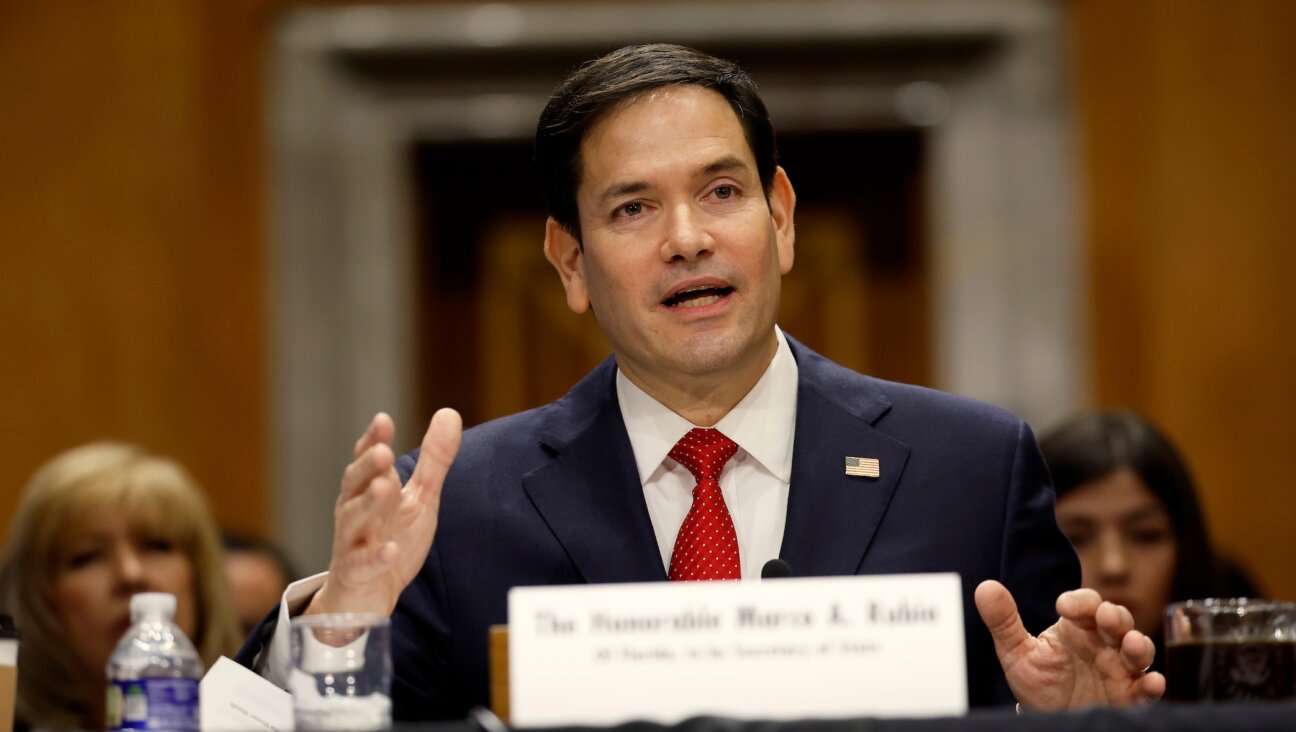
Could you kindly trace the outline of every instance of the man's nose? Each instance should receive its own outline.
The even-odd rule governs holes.
[[[679,204],[671,209],[668,218],[669,229],[662,247],[663,258],[667,261],[694,261],[710,254],[714,249],[714,241],[703,223],[700,212],[688,204]]]

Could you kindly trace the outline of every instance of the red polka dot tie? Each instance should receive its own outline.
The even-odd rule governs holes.
[[[668,455],[688,469],[698,481],[693,491],[693,502],[678,534],[670,562],[669,580],[694,580],[739,579],[741,573],[735,528],[721,491],[719,478],[725,464],[737,451],[737,444],[715,429],[693,429],[676,444]]]

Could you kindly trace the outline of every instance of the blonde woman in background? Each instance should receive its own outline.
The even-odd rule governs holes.
[[[71,450],[54,458],[33,476],[21,499],[0,560],[0,609],[13,615],[23,635],[19,656],[18,725],[46,728],[102,728],[104,724],[105,666],[116,643],[129,626],[129,600],[132,594],[147,591],[171,592],[177,597],[176,622],[193,641],[208,668],[221,654],[232,655],[240,644],[223,569],[219,536],[208,503],[190,475],[174,461],[147,454],[138,447],[100,442]]]

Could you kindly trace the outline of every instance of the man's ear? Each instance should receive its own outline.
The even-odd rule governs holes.
[[[568,307],[575,313],[580,314],[588,310],[590,303],[585,279],[583,253],[580,244],[575,237],[556,221],[553,217],[548,217],[546,224],[544,250],[546,258],[557,271],[565,288]]]
[[[793,267],[795,234],[794,225],[794,212],[796,201],[795,192],[785,170],[779,165],[776,169],[769,197],[769,205],[776,238],[781,273],[786,275]]]

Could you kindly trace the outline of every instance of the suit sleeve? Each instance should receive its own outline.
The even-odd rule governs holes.
[[[456,680],[448,656],[450,629],[449,614],[437,543],[434,541],[423,568],[402,594],[392,615],[392,715],[396,722],[423,721],[437,719],[463,719],[467,713],[466,692]],[[415,451],[397,460],[396,468],[403,484],[412,473],[419,452]]]
[[[1018,441],[1005,508],[1003,540],[1000,558],[1000,578],[1015,599],[1027,630],[1036,635],[1057,621],[1055,605],[1058,594],[1080,586],[1080,566],[1071,544],[1058,527],[1055,512],[1055,497],[1050,477],[1029,426],[1022,422],[1019,427]]]
[[[999,579],[1008,589],[1017,603],[1019,613],[1028,632],[1036,636],[1057,621],[1056,599],[1063,592],[1080,586],[1079,562],[1069,541],[1057,526],[1055,511],[1055,496],[1050,477],[1029,426],[1022,422],[1019,426],[1018,437],[1004,509],[1003,534],[999,565]],[[1015,700],[1004,676],[1000,672],[992,690],[994,704],[1012,704]]]

